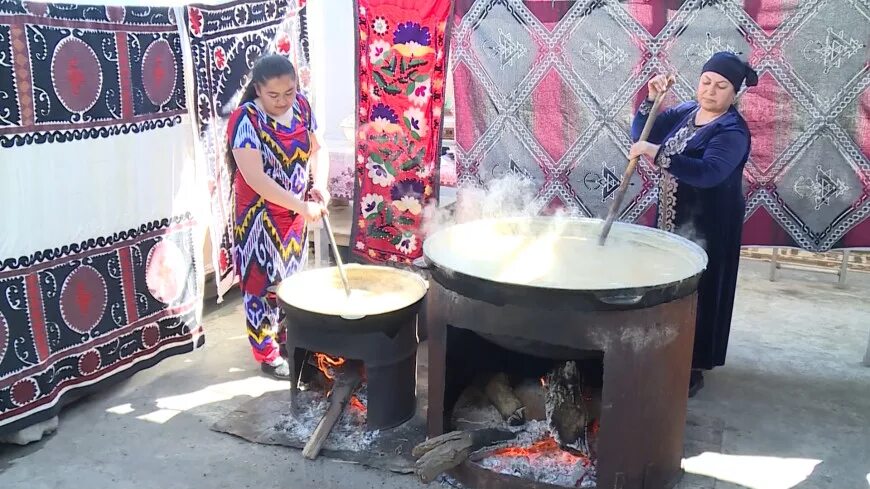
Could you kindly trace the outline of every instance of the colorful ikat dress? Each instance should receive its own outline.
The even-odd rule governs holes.
[[[301,215],[266,201],[248,185],[240,172],[236,170],[234,178],[235,203],[234,258],[243,294],[248,336],[256,361],[271,363],[280,355],[277,338],[280,310],[273,300],[267,300],[267,288],[302,269],[307,255],[307,232],[305,219]],[[306,199],[309,179],[308,163],[311,147],[310,132],[317,128],[309,103],[303,95],[297,94],[289,127],[278,122],[269,116],[253,102],[244,103],[232,113],[228,126],[227,136],[232,148],[251,148],[261,152],[265,173],[282,187],[300,199]]]

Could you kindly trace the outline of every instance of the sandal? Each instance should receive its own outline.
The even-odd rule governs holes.
[[[274,366],[267,363],[261,363],[261,368],[262,372],[276,379],[281,380],[290,380],[290,372],[289,363],[282,358],[280,363]]]

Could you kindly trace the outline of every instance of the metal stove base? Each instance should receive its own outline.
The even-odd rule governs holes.
[[[696,294],[638,310],[613,311],[578,310],[569,308],[498,305],[466,297],[446,289],[434,279],[430,284],[426,314],[429,348],[429,386],[428,434],[434,436],[444,433],[446,414],[445,395],[448,352],[448,327],[470,330],[484,337],[500,336],[519,346],[538,343],[579,350],[603,352],[603,383],[597,465],[598,487],[609,489],[671,489],[681,474],[689,376],[694,336]],[[524,489],[532,487],[525,480],[501,479],[502,484],[470,486],[475,488]],[[497,474],[487,471],[478,479],[497,478]]]
[[[367,429],[372,430],[384,430],[396,427],[409,420],[414,414],[416,404],[415,381],[417,341],[416,336],[416,317],[402,326],[392,336],[382,332],[358,334],[342,334],[326,331],[319,331],[314,328],[297,328],[288,320],[286,346],[290,353],[291,379],[299,378],[295,368],[299,363],[296,357],[298,349],[363,361],[368,394],[367,417]],[[298,397],[298,388],[295,382],[291,382],[291,403],[294,407]]]

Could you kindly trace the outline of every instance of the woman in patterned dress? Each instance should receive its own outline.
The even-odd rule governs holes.
[[[757,85],[757,73],[733,53],[721,52],[713,55],[704,66],[696,91],[696,99],[666,110],[658,115],[647,141],[634,143],[629,156],[648,155],[662,171],[658,215],[659,227],[691,239],[705,248],[710,262],[699,283],[695,338],[689,392],[691,398],[703,385],[703,371],[724,364],[735,295],[745,203],[742,187],[742,173],[750,151],[751,139],[747,124],[734,105],[736,94],[744,82],[749,86]],[[673,79],[658,75],[648,83],[649,97],[639,108],[632,125],[632,138],[637,140],[646,121],[656,95],[667,89]]]
[[[309,102],[297,89],[297,77],[291,62],[282,55],[265,56],[257,61],[252,71],[252,78],[242,97],[239,107],[231,114],[227,130],[228,153],[235,194],[234,259],[243,295],[248,337],[255,357],[265,373],[280,379],[289,378],[289,364],[281,353],[277,335],[281,314],[274,297],[269,297],[268,288],[301,269],[307,257],[307,222],[317,221],[325,214],[329,196],[326,190],[327,168],[310,159],[320,148],[314,133],[316,125]],[[309,192],[309,172],[315,177]]]

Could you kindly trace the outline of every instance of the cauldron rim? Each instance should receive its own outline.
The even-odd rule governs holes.
[[[360,269],[375,270],[382,273],[400,275],[409,280],[419,281],[419,294],[409,294],[406,302],[395,308],[365,315],[361,317],[344,317],[340,315],[310,310],[286,299],[281,292],[283,284],[293,280],[304,280],[304,274],[329,273],[325,270],[333,269],[337,275],[337,266],[325,267],[301,271],[285,279],[278,287],[276,296],[279,303],[296,327],[311,327],[331,331],[338,331],[347,334],[359,334],[377,331],[391,331],[404,321],[416,314],[428,292],[429,286],[428,281],[415,272],[388,266],[355,264],[345,264],[346,269],[349,273]]]
[[[705,250],[695,243],[679,235],[655,228],[622,222],[614,222],[611,236],[620,229],[631,229],[673,241],[686,248],[687,252],[693,255],[697,259],[695,272],[684,277],[670,282],[631,287],[576,288],[545,285],[533,285],[497,280],[472,274],[466,271],[456,270],[440,262],[432,257],[431,250],[432,243],[439,235],[459,226],[472,226],[487,223],[519,221],[541,222],[557,219],[572,221],[587,225],[602,223],[604,220],[593,218],[567,217],[554,218],[545,216],[533,217],[482,218],[446,227],[438,230],[427,236],[423,244],[424,257],[427,265],[436,267],[449,274],[457,274],[483,281],[510,286],[542,290],[548,290],[566,292],[599,292],[604,293],[625,290],[637,289],[664,288],[689,280],[703,272],[708,264],[708,258]]]
[[[708,264],[708,257],[703,248],[686,238],[663,230],[624,222],[615,222],[611,234],[620,229],[630,229],[658,236],[681,245],[698,260],[696,272],[685,277],[665,283],[631,287],[595,288],[570,288],[514,283],[478,276],[454,269],[437,261],[430,254],[432,239],[456,226],[469,226],[500,221],[544,221],[556,219],[551,217],[520,217],[484,218],[442,228],[429,235],[423,244],[424,258],[432,278],[446,289],[456,292],[464,296],[499,305],[512,304],[534,304],[592,310],[620,310],[644,308],[684,297],[695,292],[701,276]],[[572,220],[584,226],[604,222],[600,219],[590,218],[565,217],[560,219]]]

